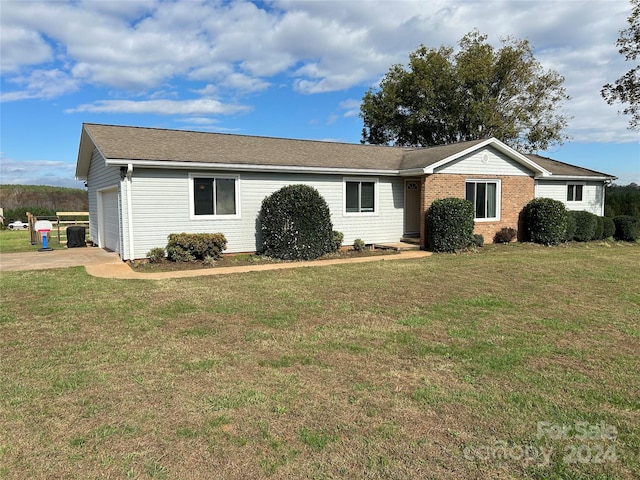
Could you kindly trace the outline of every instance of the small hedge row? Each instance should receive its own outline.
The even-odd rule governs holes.
[[[640,238],[640,219],[632,216],[621,216],[613,218],[601,217],[586,211],[567,211],[562,202],[547,198],[537,198],[528,203],[523,212],[528,236],[531,241],[547,245],[554,245],[567,241],[574,241],[583,242],[613,237],[617,240],[634,242]]]
[[[222,252],[226,249],[227,241],[225,237],[222,233],[180,233],[169,235],[166,251],[169,259],[176,262],[186,262],[198,260],[214,260],[218,259],[222,256]]]
[[[565,238],[566,241],[574,241],[583,242],[603,239],[615,236],[615,226],[614,222],[611,218],[601,217],[586,211],[569,211],[567,227]]]
[[[548,198],[536,198],[527,204],[521,214],[528,240],[545,245],[555,245],[568,241],[584,242],[612,237],[624,241],[637,241],[640,236],[640,218],[628,216],[620,216],[613,219],[598,216],[586,211],[568,211],[561,201]],[[435,252],[450,252],[463,249],[473,244],[481,246],[480,238],[473,236],[474,222],[474,214],[472,204],[465,200],[454,198],[435,200],[428,210],[426,218],[427,230],[427,248]],[[494,235],[494,243],[507,243],[514,239],[517,233],[513,228],[503,228]]]

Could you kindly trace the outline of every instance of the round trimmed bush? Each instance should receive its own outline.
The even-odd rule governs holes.
[[[604,238],[603,233],[604,235],[604,218],[599,216],[595,216],[596,220],[596,228],[593,239],[595,240],[599,240]]]
[[[615,224],[612,218],[608,217],[601,217],[603,221],[603,228],[604,226],[602,237],[606,239],[614,236],[615,234]]]
[[[474,215],[473,204],[469,201],[457,198],[447,198],[434,201],[426,212],[427,237],[427,249],[436,252],[451,252],[466,248],[473,243]]]
[[[576,241],[581,242],[590,241],[594,239],[597,227],[597,216],[587,211],[569,211],[569,216],[575,219],[575,231],[572,238]]]
[[[640,238],[640,218],[627,215],[621,215],[613,218],[615,225],[615,232],[614,239],[629,242],[634,242]]]
[[[333,226],[331,221],[329,208],[325,200],[316,189],[307,185],[298,184],[284,187],[264,199],[261,207],[260,218],[263,254],[273,257],[288,260],[307,260],[314,259],[336,250],[337,239],[334,240]]]
[[[525,220],[527,233],[531,241],[545,245],[556,245],[565,240],[567,227],[567,210],[562,202],[548,198],[536,198],[528,203],[525,207]]]
[[[568,211],[567,214],[565,235],[563,241],[568,242],[574,240],[574,236],[576,231],[577,225],[575,216],[573,215],[571,211]]]

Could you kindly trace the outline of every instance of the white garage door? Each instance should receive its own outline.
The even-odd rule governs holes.
[[[101,192],[101,214],[102,216],[100,224],[103,230],[100,234],[103,247],[116,252],[120,252],[120,233],[119,229],[118,200],[117,189]]]

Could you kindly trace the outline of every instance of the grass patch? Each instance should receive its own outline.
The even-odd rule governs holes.
[[[28,230],[7,230],[0,230],[0,254],[11,253],[36,252],[43,246],[39,244],[31,245],[30,234]],[[66,248],[66,244],[61,244],[58,240],[57,235],[57,231],[52,231],[48,243],[48,247],[56,249],[61,248]]]
[[[93,478],[209,478],[266,478],[569,478],[634,479],[640,477],[640,399],[638,378],[640,342],[640,245],[592,242],[550,248],[526,244],[492,245],[470,254],[434,256],[420,260],[355,264],[234,275],[153,281],[127,281],[91,278],[82,268],[2,273],[0,284],[3,308],[0,312],[0,478]],[[575,426],[586,424],[589,428],[615,427],[615,439],[581,438]],[[548,465],[516,457],[526,447],[553,449]],[[574,430],[564,439],[538,430],[540,424]],[[600,448],[616,450],[615,460],[595,461]],[[571,448],[579,449],[581,462],[564,461]],[[509,455],[485,455],[493,448],[505,448]]]

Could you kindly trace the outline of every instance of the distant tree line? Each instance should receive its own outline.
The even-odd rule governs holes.
[[[620,215],[628,215],[640,217],[640,184],[633,183],[623,186],[615,185],[611,185],[606,188],[605,199],[605,216],[610,217],[614,217]]]
[[[4,223],[6,224],[17,220],[26,221],[26,212],[30,212],[38,216],[53,216],[58,211],[88,211],[88,198],[87,191],[81,189],[47,186],[19,185],[0,185],[0,205],[4,210]]]

